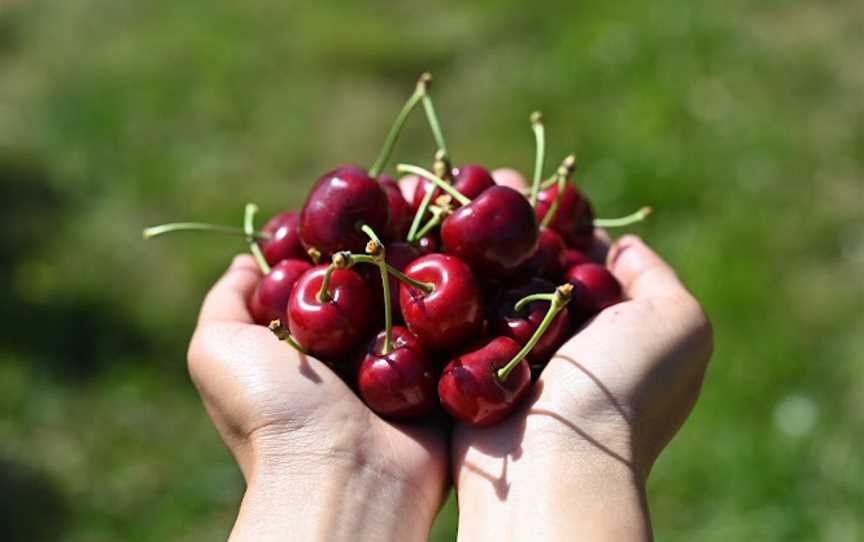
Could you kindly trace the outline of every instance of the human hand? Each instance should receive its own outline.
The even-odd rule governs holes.
[[[424,540],[445,495],[447,475],[447,446],[442,427],[404,425],[386,422],[370,411],[336,374],[318,360],[301,354],[276,339],[268,329],[254,324],[245,304],[261,275],[251,256],[238,256],[206,297],[188,353],[189,370],[211,418],[241,469],[248,486],[231,540]]]
[[[564,345],[548,364],[521,407],[501,424],[488,428],[456,427],[453,438],[453,471],[460,504],[460,540],[519,540],[529,538],[547,540],[601,539],[616,540],[650,539],[651,535],[644,492],[645,481],[655,460],[686,419],[696,401],[712,347],[712,331],[704,312],[666,263],[635,236],[626,236],[612,246],[605,261],[623,287],[626,301],[604,310]],[[517,187],[523,181],[511,171],[498,172],[497,181]]]

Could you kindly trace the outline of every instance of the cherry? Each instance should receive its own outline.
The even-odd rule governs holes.
[[[515,306],[521,299],[533,294],[552,293],[555,289],[554,283],[535,277],[520,285],[504,291],[500,294],[495,306],[493,327],[496,334],[512,338],[521,345],[527,344],[541,323],[548,310],[549,302],[541,300],[531,301],[519,311],[515,310]],[[559,312],[531,351],[527,354],[526,358],[532,366],[545,364],[567,338],[570,326],[568,309],[565,307]]]
[[[532,276],[540,276],[551,280],[558,281],[563,275],[565,268],[565,255],[567,250],[566,245],[563,239],[558,233],[551,229],[547,228],[540,228],[539,240],[537,248],[529,260],[525,263],[525,273]]]
[[[496,185],[490,171],[478,165],[470,164],[452,170],[453,184],[454,188],[468,198],[473,199],[480,195],[486,189]],[[416,185],[411,204],[412,211],[417,212],[427,192],[433,188],[434,183],[428,180],[420,179]],[[431,200],[433,201],[444,193],[440,188],[436,188]]]
[[[441,236],[444,251],[458,257],[468,263],[474,271],[483,276],[501,279],[513,276],[532,255],[537,248],[539,236],[538,225],[533,210],[527,200],[517,191],[505,186],[494,186],[486,190],[475,199],[459,208],[442,223]]]
[[[379,176],[379,183],[387,195],[389,212],[389,220],[388,227],[385,232],[385,238],[394,241],[400,241],[405,239],[412,219],[412,210],[410,206],[403,196],[397,181],[386,175]]]
[[[416,241],[416,245],[419,251],[423,254],[428,254],[438,252],[440,245],[440,240],[438,234],[433,232],[422,237]]]
[[[516,308],[521,310],[525,304],[541,299],[550,301],[550,306],[541,322],[528,341],[522,346],[509,337],[497,337],[481,348],[457,357],[446,366],[439,381],[438,388],[439,398],[444,409],[456,418],[467,424],[475,426],[488,426],[504,419],[516,406],[528,390],[531,379],[529,364],[524,362],[525,356],[535,348],[559,313],[570,300],[573,286],[565,283],[550,294],[532,294],[523,298],[516,304]]]
[[[285,313],[288,301],[295,284],[301,276],[313,266],[307,261],[295,259],[285,259],[274,265],[268,273],[263,276],[251,295],[248,304],[251,315],[256,323],[262,325],[268,325],[271,321],[285,318]]]
[[[299,220],[299,236],[306,250],[314,249],[320,252],[322,256],[328,256],[341,250],[356,252],[362,251],[368,239],[360,229],[360,225],[367,224],[376,231],[385,232],[388,225],[388,197],[383,188],[362,169],[352,166],[343,166],[324,175],[315,184],[309,194],[301,212]]]
[[[421,256],[421,252],[416,248],[405,242],[394,242],[386,245],[385,256],[385,261],[393,268],[399,271],[404,271],[409,264]],[[369,285],[373,299],[379,300],[383,294],[381,279],[377,267],[366,265],[357,268],[358,272],[362,275]],[[389,277],[391,304],[393,308],[393,319],[398,322],[403,321],[399,303],[399,280],[391,274]]]
[[[358,372],[357,379],[358,390],[365,403],[374,411],[383,417],[400,420],[414,419],[429,413],[435,409],[437,403],[436,388],[436,366],[416,338],[405,327],[395,326],[392,329],[392,346],[390,352],[384,353],[385,331],[380,332],[372,342]]]
[[[574,286],[574,293],[573,297],[575,307],[584,313],[595,314],[608,307],[622,301],[622,287],[616,278],[604,266],[594,263],[586,263],[570,268],[565,275],[565,279]]]
[[[416,259],[405,268],[404,275],[418,284],[413,285],[404,283],[400,286],[400,307],[407,326],[428,350],[443,350],[454,349],[476,337],[483,323],[483,312],[481,291],[475,276],[467,264],[455,257],[441,254],[429,254]]]
[[[569,248],[565,250],[564,259],[564,269],[567,270],[577,265],[588,263],[592,263],[592,261],[584,252],[574,249]]]
[[[584,250],[589,248],[593,239],[593,228],[594,212],[587,198],[572,183],[566,183],[558,203],[557,210],[548,227],[557,231],[571,248]],[[543,221],[559,194],[558,184],[555,184],[539,192],[535,211],[538,221]]]
[[[335,362],[350,352],[366,335],[369,329],[372,302],[366,282],[355,271],[348,269],[336,269],[331,265],[320,265],[313,267],[301,276],[295,285],[288,302],[287,309],[290,333],[298,344],[314,356]]]
[[[503,368],[520,352],[520,345],[509,337],[498,337],[489,341],[485,346],[456,358],[446,366],[438,383],[438,395],[443,408],[451,415],[464,423],[474,426],[487,426],[495,424],[505,418],[521,400],[529,388],[531,375],[528,363],[519,363],[502,382],[496,376],[498,370]]]
[[[297,229],[299,215],[295,212],[282,212],[270,218],[260,230],[271,238],[258,241],[265,259],[272,266],[283,260],[290,259],[299,259],[304,260],[308,257],[299,237]]]

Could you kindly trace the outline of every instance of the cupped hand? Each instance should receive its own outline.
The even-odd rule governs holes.
[[[447,449],[445,431],[433,423],[414,426],[390,423],[373,414],[332,370],[316,359],[300,354],[265,328],[254,324],[245,304],[261,275],[251,256],[238,256],[206,297],[188,353],[189,372],[218,431],[239,464],[249,487],[233,537],[266,540],[263,530],[290,527],[294,539],[354,539],[364,533],[364,539],[411,539],[424,537],[444,497],[447,480]],[[374,531],[363,530],[374,522]],[[291,510],[303,514],[292,518]]]
[[[622,285],[626,300],[599,313],[554,355],[520,408],[502,424],[484,429],[456,426],[453,439],[453,469],[460,500],[460,540],[523,539],[541,534],[542,540],[571,540],[580,535],[598,539],[628,539],[651,538],[644,493],[644,483],[656,458],[685,421],[696,402],[712,348],[712,331],[706,315],[672,270],[656,253],[635,236],[625,236],[609,248],[605,263]],[[519,187],[523,182],[513,171],[498,171],[497,181]],[[518,522],[518,510],[531,505],[532,523]],[[602,247],[605,233],[597,242]]]

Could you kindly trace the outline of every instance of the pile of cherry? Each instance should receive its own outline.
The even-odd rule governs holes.
[[[549,178],[543,179],[545,136],[539,113],[531,115],[537,150],[532,187],[525,193],[497,184],[488,170],[478,165],[452,166],[428,89],[430,78],[425,73],[397,118],[374,165],[369,169],[343,165],[317,179],[300,212],[283,212],[272,217],[260,230],[254,230],[255,205],[247,204],[243,229],[199,223],[174,223],[145,229],[145,238],[172,231],[205,230],[243,235],[264,274],[247,303],[252,319],[301,352],[321,360],[342,376],[372,410],[390,420],[414,420],[432,415],[441,408],[467,425],[491,425],[505,418],[526,394],[532,381],[559,347],[594,315],[621,300],[622,290],[614,275],[589,257],[596,226],[612,227],[640,221],[649,213],[647,207],[622,219],[596,220],[588,199],[569,181],[576,160],[569,155]],[[418,177],[413,196],[408,202],[395,179],[382,174],[406,118],[422,103],[438,148],[432,171],[401,163],[396,171]]]

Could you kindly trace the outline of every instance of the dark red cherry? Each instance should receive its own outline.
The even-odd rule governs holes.
[[[421,256],[420,250],[404,242],[393,242],[386,245],[385,256],[386,262],[399,271],[403,271],[412,262]],[[383,324],[383,314],[381,302],[383,294],[380,272],[377,266],[362,264],[354,267],[368,283],[373,301],[377,307],[375,322]],[[389,281],[393,322],[403,322],[399,302],[400,281],[390,274]]]
[[[565,252],[564,257],[564,269],[567,270],[577,265],[588,263],[592,263],[592,261],[583,251],[568,248]]]
[[[375,412],[383,417],[398,420],[416,419],[433,411],[437,405],[436,383],[437,385],[436,365],[409,330],[400,326],[393,326],[392,331],[392,350],[387,354],[382,354],[385,337],[385,331],[380,332],[373,341],[365,358],[360,366],[357,379],[359,393],[366,404]]]
[[[565,259],[566,245],[562,237],[556,232],[549,228],[540,228],[538,247],[525,265],[525,271],[528,276],[540,276],[558,282],[563,275],[565,268]]]
[[[565,280],[574,285],[574,289],[571,303],[583,313],[594,314],[610,306],[622,301],[622,288],[617,279],[603,266],[593,263],[588,263],[572,267],[566,272]]]
[[[433,286],[430,293],[404,283],[400,284],[400,307],[407,326],[426,349],[434,351],[457,349],[477,337],[483,323],[483,306],[481,292],[477,280],[469,267],[456,257],[440,254],[429,254],[415,260],[405,268],[404,272],[409,278]]]
[[[432,232],[422,237],[416,241],[416,245],[422,254],[428,254],[438,252],[440,247],[440,241],[437,233]]]
[[[294,286],[300,276],[313,266],[307,261],[295,259],[287,259],[279,262],[261,279],[251,295],[248,303],[249,309],[254,321],[258,324],[267,326],[271,321],[277,319],[284,320],[288,301]]]
[[[362,169],[351,166],[345,166],[328,173],[321,177],[312,188],[302,209],[299,220],[299,235],[305,249],[314,248],[321,252],[322,256],[327,257],[340,250],[362,253],[369,238],[359,229],[362,224],[367,224],[382,236],[387,231],[388,221],[388,197],[383,188]]]
[[[550,306],[549,301],[535,301],[530,303],[517,313],[514,309],[515,304],[521,299],[529,295],[541,293],[553,293],[557,287],[552,283],[540,278],[531,278],[527,282],[504,291],[500,294],[493,312],[493,328],[495,334],[511,338],[523,347],[530,339],[544,318]],[[564,342],[568,337],[570,326],[568,309],[565,307],[558,313],[535,346],[528,354],[526,359],[532,366],[545,364]]]
[[[589,201],[572,183],[567,183],[558,205],[558,209],[549,226],[562,236],[569,247],[584,250],[590,249],[593,238],[593,225],[594,213]],[[542,221],[558,194],[558,188],[556,184],[539,192],[537,204],[535,210],[538,222]]]
[[[453,185],[457,190],[468,198],[473,199],[478,196],[485,190],[496,184],[490,172],[481,166],[469,164],[461,167],[453,169]],[[419,208],[423,199],[428,191],[433,188],[433,182],[423,179],[417,183],[411,204],[412,212],[416,212]],[[434,203],[435,199],[444,193],[440,188],[436,189],[431,201]],[[453,202],[453,205],[458,205],[458,202]]]
[[[324,360],[338,362],[365,338],[370,330],[372,302],[367,284],[357,273],[349,269],[338,269],[332,272],[328,290],[329,299],[319,300],[318,296],[328,265],[320,265],[310,269],[299,278],[289,299],[287,310],[290,332],[293,338],[312,355]]]
[[[500,382],[495,372],[506,365],[520,350],[519,344],[507,337],[497,337],[479,349],[460,356],[453,360],[446,366],[438,383],[438,393],[440,401],[445,410],[455,418],[466,424],[474,426],[489,426],[506,418],[514,409],[529,389],[530,379],[530,368],[523,360],[510,373],[504,382]]]
[[[272,266],[283,260],[290,259],[299,259],[304,260],[308,259],[306,251],[300,241],[298,230],[299,215],[295,212],[284,212],[275,215],[264,224],[262,231],[271,235],[272,239],[262,240],[258,243],[268,264]]]
[[[393,241],[401,241],[405,239],[409,229],[413,216],[413,212],[409,204],[405,199],[399,186],[396,180],[386,175],[381,175],[379,178],[379,183],[387,195],[389,211],[389,221],[387,229],[384,234],[386,239]]]
[[[495,186],[486,190],[470,203],[456,210],[442,223],[441,238],[444,251],[458,257],[467,263],[478,275],[490,278],[503,279],[515,275],[537,248],[539,235],[538,226],[534,211],[526,199],[517,191],[505,186]]]

